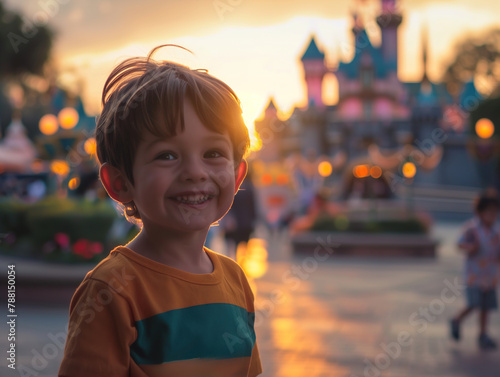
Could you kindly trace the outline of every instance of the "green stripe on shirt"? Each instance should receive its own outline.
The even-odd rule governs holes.
[[[158,364],[175,361],[199,358],[226,359],[241,357],[250,357],[256,338],[254,328],[255,313],[248,313],[245,308],[225,303],[212,303],[168,311],[136,322],[137,338],[130,348],[131,357],[138,364]]]

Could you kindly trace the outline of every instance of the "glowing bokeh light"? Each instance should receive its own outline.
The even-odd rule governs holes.
[[[411,162],[407,162],[403,165],[402,170],[402,172],[405,178],[413,178],[416,174],[417,170],[415,164]]]
[[[486,118],[481,118],[476,122],[475,129],[476,133],[480,138],[484,139],[488,139],[492,136],[493,136],[495,129],[495,127],[493,123],[490,119]]]
[[[247,276],[256,279],[261,277],[266,273],[268,269],[268,265],[267,261],[263,261],[254,259],[244,259],[241,266],[245,272]]]
[[[61,110],[58,115],[59,125],[60,123],[61,128],[66,129],[71,129],[75,127],[78,122],[79,118],[78,112],[73,108],[68,107]]]
[[[57,132],[59,126],[58,125],[58,121],[56,116],[52,114],[46,114],[40,119],[39,124],[39,128],[42,134],[47,135],[51,135]]]
[[[70,169],[68,164],[66,161],[62,160],[53,160],[50,167],[52,172],[60,176],[65,176],[69,173]]]
[[[370,174],[373,178],[377,179],[381,177],[382,175],[382,169],[380,167],[375,165],[370,168]]]
[[[318,170],[319,174],[323,177],[327,177],[331,175],[332,173],[332,165],[327,161],[322,161],[318,166]]]
[[[68,183],[68,187],[70,190],[74,190],[78,188],[80,184],[80,178],[78,177],[72,177]]]
[[[89,155],[94,155],[96,152],[96,142],[95,138],[90,137],[92,138],[87,139],[84,144],[84,148],[85,152]]]
[[[256,279],[264,275],[268,269],[268,261],[267,263],[268,254],[265,240],[256,238],[251,238],[246,245],[240,244],[237,249],[237,262],[241,265],[247,276],[252,279]]]
[[[353,175],[357,178],[363,178],[368,176],[369,174],[369,167],[366,165],[358,165],[353,168]]]

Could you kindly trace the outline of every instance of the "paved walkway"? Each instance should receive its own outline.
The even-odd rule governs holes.
[[[312,257],[290,258],[286,237],[273,239],[269,244],[270,262],[268,273],[256,282],[257,296],[256,328],[265,377],[379,377],[449,377],[498,377],[500,372],[500,351],[480,352],[476,345],[477,318],[474,314],[464,325],[464,340],[457,345],[448,340],[447,319],[463,306],[462,290],[455,288],[456,279],[460,277],[461,259],[452,246],[459,227],[441,224],[437,226],[435,236],[442,241],[437,260],[368,260],[331,257],[319,263]],[[67,321],[67,300],[70,293],[58,290],[60,297],[55,297],[51,287],[35,290],[25,289],[19,309],[17,363],[24,368],[24,374],[7,369],[5,357],[0,358],[0,376],[30,375],[39,377],[55,376],[62,356],[62,342]],[[493,336],[500,340],[500,314],[494,313],[491,320],[491,331]],[[2,325],[0,343],[2,354],[8,343],[4,335],[6,327]],[[72,278],[73,271],[63,279]]]
[[[274,262],[266,277],[257,282],[258,338],[266,376],[281,377],[378,377],[424,377],[439,376],[500,377],[500,351],[482,352],[477,348],[477,316],[473,315],[464,323],[462,343],[456,344],[448,339],[448,319],[464,306],[463,290],[455,288],[460,278],[461,258],[454,246],[459,227],[452,225],[439,225],[435,231],[435,237],[442,240],[437,260],[364,260],[332,257],[320,264],[310,257],[292,258],[291,262]],[[500,315],[495,312],[491,319],[491,334],[500,340]],[[283,244],[282,240],[275,240],[275,244]]]

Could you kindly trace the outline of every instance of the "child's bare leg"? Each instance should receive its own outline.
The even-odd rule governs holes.
[[[480,317],[480,335],[486,334],[487,325],[488,319],[488,311],[484,309],[481,309],[479,319]]]
[[[478,340],[479,345],[481,349],[489,350],[493,350],[497,348],[497,345],[495,341],[488,336],[486,332],[487,328],[488,316],[488,310],[484,309],[480,309],[480,334]]]
[[[459,341],[461,336],[460,335],[460,324],[462,320],[474,310],[474,308],[472,307],[466,307],[454,318],[450,320],[450,332],[451,336],[455,341]]]
[[[456,321],[460,323],[463,319],[469,315],[474,309],[473,307],[466,307],[460,312],[459,313],[454,319]]]

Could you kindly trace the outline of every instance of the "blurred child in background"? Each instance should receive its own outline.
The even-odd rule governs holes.
[[[498,308],[496,289],[498,283],[500,255],[500,227],[497,221],[500,207],[500,203],[496,195],[486,194],[477,199],[475,211],[477,215],[466,224],[458,243],[459,248],[466,253],[465,274],[467,305],[458,315],[451,320],[451,335],[454,340],[460,340],[460,323],[475,309],[479,310],[480,326],[478,344],[481,349],[496,349],[497,345],[493,339],[488,335],[487,330],[489,312]]]

